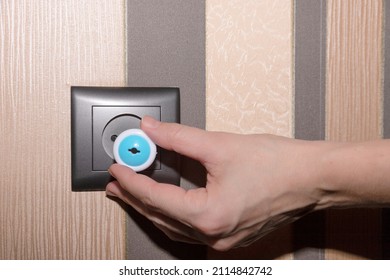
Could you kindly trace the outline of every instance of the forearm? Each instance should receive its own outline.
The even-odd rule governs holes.
[[[376,140],[378,141],[339,143],[328,143],[321,160],[323,179],[321,186],[324,194],[321,202],[329,207],[378,207],[390,205],[390,140]]]

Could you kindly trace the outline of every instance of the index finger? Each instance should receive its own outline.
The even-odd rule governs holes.
[[[177,186],[169,184],[159,183],[144,175],[138,174],[129,168],[116,164],[115,164],[110,167],[109,172],[119,183],[124,189],[148,207],[169,217],[179,221],[191,227],[191,221],[205,206],[207,199],[207,192],[206,188],[201,188],[189,190],[186,190]]]
[[[218,148],[222,143],[218,133],[210,132],[197,128],[174,123],[170,123],[160,122],[146,115],[142,120],[141,125],[142,130],[158,145],[166,149],[171,150],[199,161],[204,164],[206,162],[215,159],[219,152],[220,152]]]

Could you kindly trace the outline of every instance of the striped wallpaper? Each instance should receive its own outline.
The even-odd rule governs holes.
[[[223,130],[244,133],[272,133],[304,139],[347,141],[377,139],[389,134],[389,115],[382,104],[389,104],[387,83],[388,68],[385,59],[389,54],[385,47],[389,37],[384,24],[389,7],[384,0],[347,0],[243,1],[227,1],[207,0],[207,128],[214,130]],[[251,247],[221,254],[212,252],[211,256],[217,258],[284,258],[307,259],[378,259],[388,257],[389,238],[388,211],[375,209],[353,210],[335,210],[315,213],[299,221],[291,228],[286,228]]]
[[[1,154],[6,160],[0,162],[0,186],[3,190],[0,205],[0,220],[4,226],[0,228],[0,259],[101,259],[178,258],[241,259],[390,259],[390,209],[334,210],[315,213],[273,233],[249,247],[222,253],[197,247],[168,243],[150,224],[106,198],[103,193],[70,193],[69,85],[129,85],[180,86],[183,93],[181,122],[209,129],[243,133],[272,133],[288,137],[315,140],[356,141],[390,137],[390,62],[390,4],[387,0],[172,0],[148,1],[129,0],[103,1],[40,1],[0,2],[0,56],[4,62],[0,72],[0,109]],[[183,183],[187,187],[199,178],[193,163],[184,163],[184,174],[193,177]],[[9,153],[21,145],[33,147],[35,153]],[[48,156],[53,150],[61,156],[61,160]],[[61,139],[55,145],[49,140],[59,135]],[[125,219],[125,212],[134,217]],[[163,25],[158,17],[165,17]],[[141,11],[149,16],[142,18]]]

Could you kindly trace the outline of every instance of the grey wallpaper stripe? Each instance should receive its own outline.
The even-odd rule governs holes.
[[[384,0],[384,24],[383,28],[384,36],[384,42],[383,50],[384,60],[383,71],[384,69],[383,78],[383,137],[386,139],[390,139],[390,0]],[[382,210],[382,259],[390,259],[390,209],[387,208]]]
[[[181,111],[181,123],[202,128],[205,128],[205,0],[161,0],[157,1],[149,0],[128,0],[127,5],[127,80],[129,86],[147,86],[151,87],[176,86],[180,87]],[[127,221],[127,258],[134,259],[201,259],[206,257],[206,247],[187,245],[171,241],[150,223],[130,209]],[[186,158],[181,159],[182,187],[189,188],[203,184],[205,180],[205,174],[199,164]]]
[[[294,0],[295,6],[294,5],[295,14],[294,20],[295,33],[295,101],[295,138],[309,140],[321,140],[325,139],[325,124],[326,64],[326,0]],[[325,227],[325,216],[324,212],[318,212],[305,217],[294,224],[294,259],[324,259]]]
[[[295,21],[294,25],[295,29],[295,138],[310,140],[316,140],[325,139],[325,90],[326,82],[325,78],[326,66],[326,0],[295,0]]]

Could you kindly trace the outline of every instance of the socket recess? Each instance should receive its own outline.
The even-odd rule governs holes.
[[[179,88],[142,88],[124,87],[120,88],[114,87],[86,87],[72,86],[71,91],[71,134],[72,162],[72,191],[92,191],[105,190],[105,186],[113,179],[106,170],[114,163],[113,146],[115,139],[121,132],[133,128],[140,128],[140,121],[145,115],[149,115],[159,120],[167,122],[180,122]],[[140,172],[160,182],[176,184],[180,184],[179,161],[179,154],[157,147],[157,158],[147,170]]]

